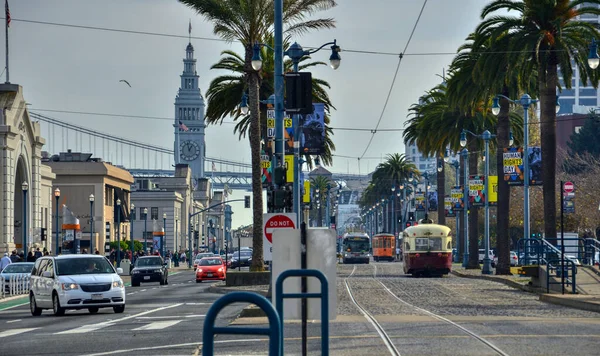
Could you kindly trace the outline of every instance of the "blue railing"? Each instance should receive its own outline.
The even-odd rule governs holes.
[[[564,259],[564,270],[561,259],[553,259],[547,261],[546,281],[547,293],[550,293],[550,284],[562,284],[563,273],[566,286],[571,286],[572,292],[574,295],[576,292],[576,279],[577,269],[575,264],[572,260]],[[554,273],[554,277],[560,278],[562,280],[555,281],[551,281],[551,274]]]
[[[286,298],[321,298],[321,351],[323,356],[329,356],[329,325],[328,320],[329,316],[328,301],[328,281],[324,274],[318,270],[311,269],[309,270],[303,269],[301,270],[286,270],[279,275],[276,281],[276,307],[280,320],[280,327],[282,331],[282,340],[280,348],[281,355],[284,355],[283,348],[283,326],[284,322],[283,301]],[[287,277],[315,277],[319,279],[321,283],[321,293],[283,293],[283,283]]]
[[[248,292],[233,292],[225,295],[214,302],[208,312],[204,323],[203,340],[203,356],[212,356],[214,353],[214,334],[221,334],[248,335],[269,335],[270,339],[269,344],[269,356],[280,356],[281,345],[283,341],[282,338],[282,325],[279,317],[276,311],[268,300],[259,294]],[[214,323],[219,312],[226,306],[236,302],[245,302],[255,304],[265,312],[268,318],[269,324],[269,328],[245,327],[215,327]]]

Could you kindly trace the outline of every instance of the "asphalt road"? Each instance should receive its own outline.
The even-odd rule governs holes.
[[[206,290],[211,283],[206,282],[199,284],[195,283],[193,273],[188,271],[182,271],[169,276],[169,284],[164,286],[154,283],[143,284],[139,287],[127,287],[126,311],[122,314],[115,314],[111,308],[101,309],[97,315],[90,315],[87,310],[69,311],[62,317],[54,317],[51,310],[44,310],[41,317],[32,317],[27,304],[0,311],[0,335],[1,355],[125,355],[192,355],[202,340],[204,317],[211,305],[220,295],[207,293]],[[231,322],[244,306],[240,304],[231,306],[223,310],[216,325],[225,325]]]

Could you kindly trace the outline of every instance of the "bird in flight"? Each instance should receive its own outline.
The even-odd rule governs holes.
[[[131,87],[130,83],[126,80],[121,80],[118,82],[124,82],[125,83],[130,87]]]

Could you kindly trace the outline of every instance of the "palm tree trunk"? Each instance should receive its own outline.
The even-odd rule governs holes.
[[[249,137],[251,152],[252,171],[253,213],[253,251],[251,271],[264,271],[263,243],[263,231],[262,233],[263,217],[262,182],[261,175],[262,171],[260,153],[261,129],[259,101],[259,74],[251,69],[252,48],[251,45],[245,45],[245,59],[246,75],[249,92],[249,103],[251,120]]]
[[[438,224],[442,225],[446,225],[445,212],[445,207],[444,203],[445,199],[445,166],[442,160],[442,172],[437,172],[437,200],[438,204],[437,208],[438,216]],[[438,157],[438,160],[441,160],[443,158]]]
[[[496,268],[496,274],[501,275],[510,275],[510,249],[509,228],[510,188],[500,172],[503,172],[503,149],[509,147],[509,134],[510,130],[509,117],[509,102],[505,98],[501,98],[500,103],[500,112],[498,116],[496,135],[497,133],[497,149],[496,153],[497,157],[498,187],[497,218],[497,226],[496,230],[498,261]],[[508,96],[508,88],[504,86],[502,92],[503,95]]]
[[[545,237],[550,238],[557,238],[556,180],[556,113],[555,109],[556,103],[556,89],[558,81],[557,74],[557,67],[552,58],[549,65],[548,65],[545,78],[541,78],[539,81],[541,110],[541,135],[543,194],[544,216],[544,227]]]
[[[479,225],[478,220],[479,207],[470,207],[468,219],[469,221],[469,259],[467,269],[480,269],[479,260]],[[477,144],[476,140],[469,140],[469,175],[477,175],[477,173],[479,154],[477,148]]]

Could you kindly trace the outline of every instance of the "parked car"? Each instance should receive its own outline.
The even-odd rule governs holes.
[[[43,309],[53,309],[54,315],[59,316],[64,315],[66,309],[88,309],[91,314],[97,313],[100,308],[112,307],[115,313],[122,313],[125,309],[125,290],[123,282],[119,274],[123,272],[121,268],[115,269],[108,259],[103,256],[86,254],[81,255],[44,256],[37,260],[31,272],[29,297],[31,315],[36,316],[41,315]]]
[[[489,257],[491,260],[491,267],[494,268],[495,268],[496,263],[495,262],[495,258],[494,254],[492,250],[489,250]],[[485,256],[485,249],[479,249],[479,263],[483,263],[483,260]]]
[[[34,266],[34,262],[16,262],[18,263],[13,263],[7,266],[1,271],[0,275],[0,279],[5,280],[4,287],[4,292],[9,294],[10,290],[10,282],[11,276],[18,276],[29,277]],[[27,277],[23,287],[26,292],[29,288],[29,282]]]
[[[239,266],[243,267],[244,266],[250,266],[250,264],[249,260],[251,259],[252,255],[252,251],[246,250],[241,250],[238,255],[238,253],[237,252],[233,254],[230,267],[232,268],[236,268]]]
[[[205,257],[200,260],[196,270],[196,282],[200,283],[204,280],[226,280],[226,267],[223,260],[219,257],[215,256],[216,257]]]
[[[509,258],[510,266],[517,266],[518,264],[518,257],[516,252],[514,251],[510,251],[510,256]],[[498,256],[494,256],[494,258],[493,260],[495,265],[497,265],[498,261]]]
[[[168,284],[168,272],[167,265],[160,256],[142,256],[137,259],[131,274],[131,286],[140,286],[140,282],[158,282],[162,285]]]
[[[575,265],[576,266],[580,266],[581,264],[576,255],[566,254],[564,255],[565,259],[572,260]]]

